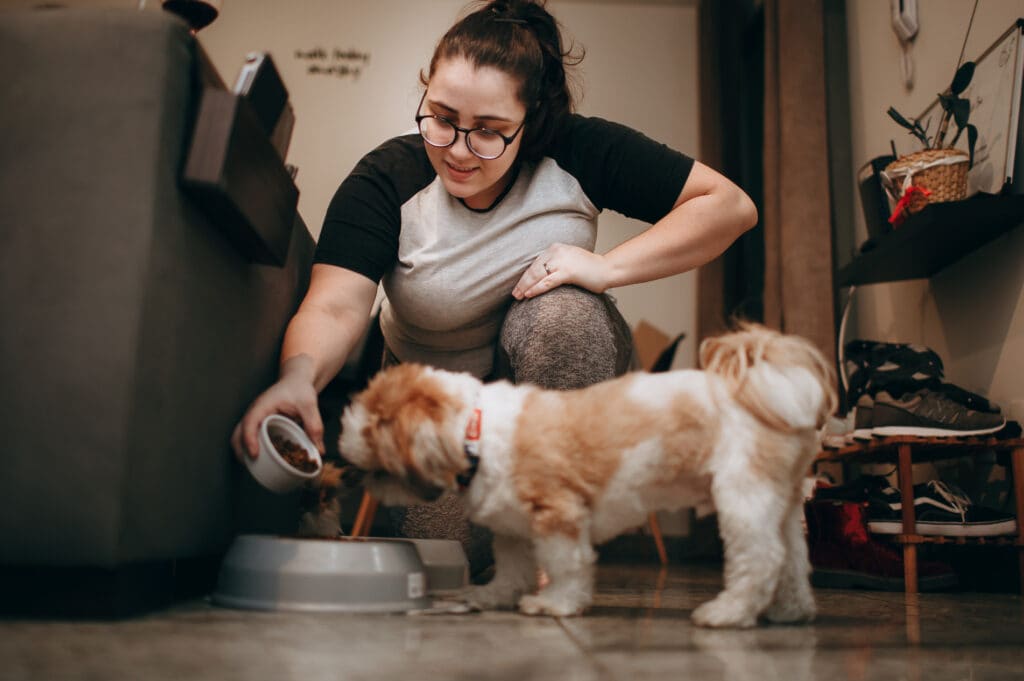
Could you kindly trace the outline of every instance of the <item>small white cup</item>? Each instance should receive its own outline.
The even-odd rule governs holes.
[[[274,414],[264,419],[259,428],[259,454],[256,458],[244,457],[249,471],[258,482],[267,489],[276,493],[286,493],[296,489],[320,475],[323,465],[320,453],[301,427],[289,418],[278,414]],[[271,435],[278,435],[302,446],[316,463],[316,470],[309,472],[304,472],[288,464],[273,445],[271,439]]]

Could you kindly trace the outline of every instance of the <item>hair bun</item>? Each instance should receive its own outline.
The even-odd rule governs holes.
[[[537,10],[545,11],[543,2],[537,2],[533,0],[493,0],[489,6],[490,11],[502,15],[508,15],[501,18],[509,20],[516,19],[526,23],[531,16],[535,14]]]

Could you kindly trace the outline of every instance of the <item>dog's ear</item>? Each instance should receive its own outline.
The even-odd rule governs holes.
[[[320,474],[316,479],[307,483],[303,488],[301,494],[301,506],[308,508],[324,508],[336,497],[341,486],[342,469],[332,462],[325,461]]]
[[[466,407],[458,392],[446,384],[445,373],[414,364],[402,364],[379,373],[359,397],[356,408],[362,411],[362,438],[376,456],[376,468],[406,479],[418,488],[447,488],[453,486],[455,476],[466,465],[461,443],[465,425],[458,422]]]
[[[317,486],[323,491],[322,494],[333,494],[337,492],[338,488],[342,486],[342,479],[345,472],[345,468],[332,462],[325,462],[323,466],[321,474],[317,482]]]

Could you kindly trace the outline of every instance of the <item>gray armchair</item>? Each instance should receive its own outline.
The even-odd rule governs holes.
[[[314,241],[299,218],[292,227],[286,261],[282,267],[255,264],[243,256],[199,204],[180,190],[179,178],[203,84],[219,82],[182,22],[160,13],[102,9],[0,11],[0,261],[0,434],[0,604],[95,604],[110,612],[123,612],[167,600],[182,589],[182,579],[194,565],[214,566],[235,532],[294,521],[295,498],[275,498],[256,487],[229,454],[229,435],[246,404],[274,379],[282,334],[307,286]]]

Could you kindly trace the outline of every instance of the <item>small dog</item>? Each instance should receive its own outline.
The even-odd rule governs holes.
[[[494,531],[495,577],[488,585],[466,589],[465,600],[482,609],[517,607],[525,614],[579,615],[592,601],[594,546],[643,523],[650,512],[711,503],[716,510],[725,551],[724,590],[692,613],[696,624],[713,627],[751,627],[761,615],[773,622],[811,621],[815,613],[806,543],[802,529],[803,497],[801,483],[820,444],[820,429],[837,404],[832,367],[808,340],[748,324],[735,332],[704,341],[699,351],[702,369],[655,374],[635,373],[575,391],[554,391],[503,382],[484,384],[472,376],[408,364],[381,371],[343,412],[340,446],[343,457],[365,472],[364,485],[383,505],[429,502],[450,491],[461,494],[469,519]],[[548,584],[535,594],[538,566],[548,575]]]

